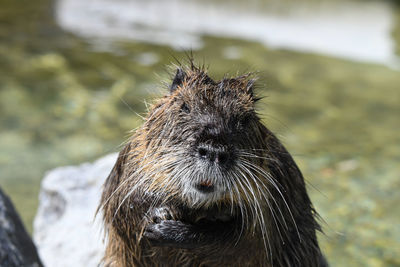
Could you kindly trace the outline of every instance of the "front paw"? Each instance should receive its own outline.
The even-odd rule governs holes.
[[[159,223],[166,220],[175,220],[174,211],[169,207],[158,207],[150,210],[147,215],[149,219],[150,222],[155,223]]]
[[[184,235],[186,225],[180,221],[170,220],[161,220],[161,221],[149,224],[145,229],[143,236],[149,240],[152,245],[159,246],[178,246],[184,242],[183,233]]]

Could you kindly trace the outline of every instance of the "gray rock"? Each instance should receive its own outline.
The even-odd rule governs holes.
[[[117,158],[117,154],[112,154],[104,157],[93,163],[86,163],[79,166],[60,167],[50,171],[42,181],[38,211],[34,221],[34,239],[38,247],[39,253],[45,266],[69,267],[72,266],[77,267],[81,266],[83,267],[98,266],[104,253],[103,236],[99,215],[95,219],[95,214],[100,198],[102,185],[112,168]]]
[[[19,267],[23,266],[36,267],[43,266],[40,260],[35,246],[25,229],[18,214],[17,213],[11,201],[3,192],[0,187],[0,266],[15,267]]]

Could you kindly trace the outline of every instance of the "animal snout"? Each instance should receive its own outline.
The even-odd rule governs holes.
[[[232,159],[232,154],[227,147],[223,146],[202,145],[201,144],[198,148],[198,153],[199,157],[210,162],[216,163],[221,165],[225,165],[229,163]]]

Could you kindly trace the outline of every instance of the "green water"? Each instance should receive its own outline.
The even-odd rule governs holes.
[[[400,230],[399,226],[400,216],[400,163],[400,73],[381,65],[363,64],[316,55],[280,50],[270,50],[261,44],[233,39],[204,37],[204,48],[194,53],[201,63],[204,58],[212,77],[217,79],[228,73],[260,70],[259,93],[265,97],[258,107],[265,123],[277,134],[295,157],[308,182],[310,195],[323,220],[324,235],[320,235],[320,242],[331,266],[400,266]],[[31,232],[33,218],[36,212],[40,182],[46,171],[57,166],[82,163],[119,150],[129,131],[141,123],[140,115],[146,110],[144,102],[161,93],[163,86],[160,81],[168,78],[166,65],[174,61],[173,57],[184,58],[184,52],[177,52],[168,47],[132,42],[113,43],[113,53],[97,52],[94,46],[86,41],[59,29],[52,19],[52,8],[47,0],[1,0],[0,17],[0,183],[13,200],[27,227]],[[140,64],[140,58],[149,54],[160,59],[154,65]],[[225,49],[236,50],[242,56],[235,60],[224,59]]]

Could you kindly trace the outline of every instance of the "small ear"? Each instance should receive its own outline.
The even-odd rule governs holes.
[[[174,92],[178,86],[182,85],[183,82],[186,76],[186,73],[180,68],[177,69],[177,70],[174,78],[171,85],[170,86],[170,92]]]

